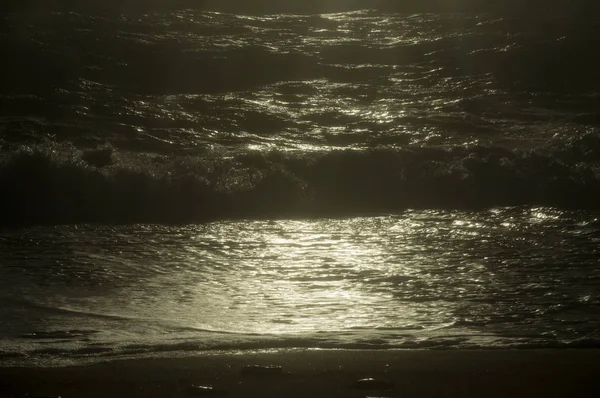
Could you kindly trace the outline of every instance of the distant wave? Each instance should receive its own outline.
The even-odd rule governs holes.
[[[598,22],[576,23],[567,16],[536,19],[470,14],[410,15],[363,11],[341,15],[254,17],[187,10],[154,14],[48,13],[36,20],[34,30],[30,13],[6,13],[0,16],[0,43],[4,51],[0,116],[0,182],[4,193],[0,224],[105,222],[114,223],[156,222],[175,223],[229,218],[349,215],[399,211],[406,208],[473,208],[516,205],[541,205],[577,208],[598,208],[600,143],[598,128],[600,77],[590,57],[600,46]],[[411,100],[399,121],[397,108],[382,108],[395,123],[417,132],[424,126],[456,136],[466,132],[465,142],[483,142],[488,144],[424,148],[409,146],[408,134],[370,134],[375,128],[390,129],[377,118],[341,113],[347,98],[373,103],[379,99],[399,105],[405,97]],[[328,130],[330,125],[352,127],[351,134],[320,135],[317,145],[356,145],[352,150],[306,153],[277,151],[240,153],[251,141],[239,136],[249,133],[268,138],[291,131],[296,144],[314,144],[311,129]],[[316,97],[317,80],[325,87],[347,82],[326,100],[340,108],[298,111],[297,102]],[[286,103],[280,107],[295,112],[271,114],[263,108],[249,106],[257,87],[276,86],[267,94]],[[555,131],[563,147],[539,147],[540,135],[526,131],[546,128],[550,138]],[[501,145],[515,134],[523,137],[519,142],[536,149],[508,150]],[[110,140],[118,148],[94,151],[79,149]],[[176,148],[170,145],[172,135],[182,139]],[[227,98],[201,97],[205,93],[219,93]],[[197,145],[228,150],[199,150]],[[283,140],[269,142],[281,148]],[[195,130],[188,141],[186,129]]]
[[[557,0],[550,3],[542,0],[506,0],[501,2],[474,0],[456,0],[449,2],[434,0],[405,1],[399,2],[395,0],[332,0],[325,2],[317,0],[288,0],[283,2],[278,0],[263,0],[256,2],[249,2],[237,0],[131,0],[126,2],[111,0],[102,1],[94,0],[65,0],[49,3],[39,0],[8,0],[3,2],[0,8],[4,10],[71,9],[119,12],[123,10],[132,11],[146,11],[172,9],[200,9],[231,12],[259,14],[268,13],[308,13],[341,12],[367,8],[375,8],[380,10],[412,13],[417,12],[445,12],[488,11],[507,13],[525,13],[534,16],[542,11],[547,12],[591,12],[595,10],[596,2],[587,0],[570,1],[564,0]]]
[[[81,79],[115,87],[124,92],[155,94],[210,93],[242,90],[283,81],[326,79],[332,81],[373,82],[375,78],[389,78],[390,70],[352,67],[361,64],[395,66],[419,65],[443,69],[438,77],[491,74],[497,87],[506,88],[588,92],[600,88],[600,81],[591,55],[600,45],[599,24],[593,21],[582,22],[565,16],[535,23],[527,18],[494,18],[485,15],[478,24],[475,15],[459,19],[444,15],[433,21],[426,19],[408,26],[424,33],[425,38],[410,32],[393,44],[389,39],[406,29],[407,15],[389,14],[392,24],[384,27],[389,40],[363,39],[360,32],[361,18],[377,17],[385,21],[385,15],[368,11],[347,16],[355,18],[350,41],[339,31],[348,28],[344,23],[319,16],[283,16],[274,19],[262,18],[251,19],[227,14],[216,14],[188,11],[181,14],[166,14],[164,18],[121,15],[117,18],[108,14],[92,15],[69,13],[49,13],[44,19],[36,20],[36,31],[29,28],[31,21],[19,13],[1,16],[0,43],[4,50],[3,73],[0,77],[4,93],[47,93]]]
[[[377,148],[366,150],[342,150],[318,153],[270,152],[253,152],[240,154],[210,153],[170,156],[124,152],[109,149],[101,152],[106,163],[97,163],[89,153],[68,145],[50,144],[24,148],[5,154],[0,163],[0,185],[3,189],[3,206],[0,212],[0,224],[17,225],[36,223],[72,223],[93,222],[126,223],[144,222],[175,223],[231,218],[262,218],[351,215],[401,211],[407,208],[475,208],[526,205],[597,209],[600,205],[600,134],[591,131],[561,147],[532,150],[510,150],[498,147],[415,148],[411,149]]]

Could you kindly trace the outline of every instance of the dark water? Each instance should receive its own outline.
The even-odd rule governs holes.
[[[315,347],[563,347],[596,345],[599,327],[598,220],[600,189],[600,79],[594,59],[600,44],[600,19],[539,14],[536,18],[482,14],[389,14],[368,10],[341,14],[249,16],[189,11],[116,14],[57,12],[41,14],[6,13],[1,16],[0,41],[5,55],[0,80],[0,184],[3,200],[0,216],[0,276],[2,316],[0,356],[18,361],[65,360],[222,348]]]
[[[600,81],[593,59],[600,40],[598,21],[544,18],[537,20],[461,14],[388,15],[367,11],[334,15],[249,17],[210,13],[188,12],[101,17],[60,12],[33,19],[15,13],[3,16],[2,45],[5,50],[1,115],[3,155],[0,180],[7,192],[2,223],[45,222],[180,222],[252,216],[352,214],[402,210],[408,207],[465,208],[517,205],[542,205],[575,208],[597,208],[598,184]],[[86,150],[106,145],[113,164],[86,162]]]

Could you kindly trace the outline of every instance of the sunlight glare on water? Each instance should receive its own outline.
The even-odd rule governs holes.
[[[224,259],[234,266],[227,277],[232,287],[230,294],[208,299],[216,304],[210,311],[206,310],[208,303],[198,306],[196,312],[191,312],[189,321],[197,327],[204,328],[209,325],[239,332],[274,333],[326,330],[343,330],[351,328],[373,326],[374,320],[369,312],[364,311],[365,306],[378,308],[388,306],[391,296],[384,294],[373,294],[360,288],[374,273],[379,272],[385,257],[379,239],[372,235],[374,226],[366,220],[355,220],[351,222],[332,221],[317,223],[313,221],[297,221],[255,222],[243,229],[250,229],[238,241],[228,240],[223,241]],[[236,234],[241,225],[224,225],[214,226],[220,230],[216,235]],[[206,295],[206,285],[199,285],[196,294],[198,298]],[[196,261],[191,257],[188,262],[192,264]]]
[[[224,335],[237,344],[251,338],[287,340],[312,335],[309,345],[377,344],[392,347],[423,345],[489,346],[499,339],[513,345],[523,336],[528,342],[570,339],[595,334],[594,316],[600,303],[596,288],[599,278],[596,217],[548,208],[501,208],[478,212],[408,211],[398,215],[336,219],[227,221],[185,226],[72,226],[30,229],[3,236],[1,299],[21,304],[3,309],[14,335],[40,331],[92,330],[96,339],[128,340],[133,336],[146,344],[178,344],[190,340],[197,347],[224,343]],[[27,305],[41,315],[23,320],[13,309]],[[573,319],[588,319],[586,324],[571,325]]]

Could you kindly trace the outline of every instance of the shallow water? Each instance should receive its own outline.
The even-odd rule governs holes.
[[[596,346],[599,337],[600,283],[599,251],[600,233],[597,215],[546,208],[500,208],[475,212],[441,211],[408,211],[394,215],[360,218],[216,222],[207,224],[168,227],[156,225],[39,227],[1,234],[0,299],[2,303],[2,355],[17,362],[53,360],[72,361],[182,351],[192,354],[202,350],[287,347],[454,348]]]

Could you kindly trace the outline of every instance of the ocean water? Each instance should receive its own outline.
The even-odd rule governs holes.
[[[63,365],[125,357],[191,355],[213,351],[288,348],[468,348],[597,347],[600,339],[600,79],[593,58],[600,45],[600,18],[540,15],[523,17],[494,14],[395,14],[366,10],[334,14],[246,16],[213,12],[163,11],[140,13],[11,12],[0,15],[0,42],[4,53],[0,95],[0,365]]]

